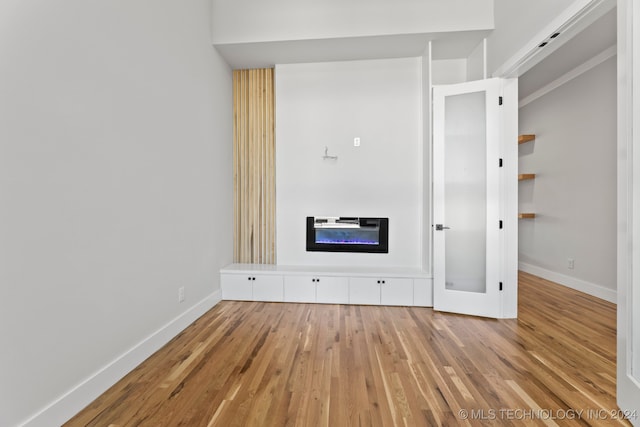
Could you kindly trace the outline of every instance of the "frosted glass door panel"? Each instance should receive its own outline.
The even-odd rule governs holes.
[[[445,288],[453,290],[485,293],[486,286],[487,170],[486,109],[486,92],[482,91],[445,97],[444,163],[444,223],[447,227],[445,241]]]

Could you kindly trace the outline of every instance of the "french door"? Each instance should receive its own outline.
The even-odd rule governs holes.
[[[506,144],[505,137],[513,136],[512,144],[517,147],[516,136],[505,132],[503,108],[513,109],[517,121],[517,99],[511,99],[507,106],[502,100],[503,79],[488,79],[459,84],[433,87],[433,178],[434,310],[497,318],[515,316],[515,309],[504,311],[502,294],[509,285],[511,294],[518,285],[508,271],[517,271],[517,265],[507,267],[507,263],[517,263],[517,222],[505,217],[506,212],[516,215],[507,205],[517,203],[517,186],[514,195],[508,193],[515,187],[506,185],[506,179],[516,179],[514,174],[506,176],[505,162],[510,162],[510,169],[517,172],[517,151],[505,150]],[[517,133],[517,123],[507,123],[507,128],[515,128]],[[516,246],[508,244],[515,239]]]

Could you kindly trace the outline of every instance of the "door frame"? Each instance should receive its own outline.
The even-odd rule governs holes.
[[[618,0],[618,7],[618,154],[618,207],[617,306],[617,403],[623,411],[637,414],[632,424],[640,426],[640,362],[636,362],[635,373],[633,367],[634,358],[640,358],[640,330],[633,330],[633,319],[640,317],[640,265],[638,245],[640,244],[640,221],[634,219],[640,209],[640,178],[634,175],[634,170],[640,171],[640,120],[638,116],[640,109],[640,36],[640,7],[634,7],[633,0]]]
[[[633,338],[632,322],[633,316],[640,316],[640,304],[636,303],[640,293],[640,280],[633,268],[634,247],[640,248],[640,230],[634,230],[633,225],[634,212],[640,210],[640,204],[634,210],[634,192],[639,195],[635,197],[640,200],[640,180],[633,182],[634,169],[640,172],[640,158],[634,161],[634,146],[640,152],[640,37],[640,7],[633,7],[634,0],[613,0],[617,8],[617,63],[618,125],[617,150],[618,154],[617,173],[617,234],[617,404],[623,410],[638,413],[633,425],[640,426],[640,383],[630,375],[632,359],[634,355],[631,345]],[[611,8],[611,2],[604,0],[576,0],[559,16],[532,39],[527,46],[494,72],[493,77],[517,77],[544,59],[545,55],[537,47],[547,37],[562,28],[573,27],[575,32],[585,27]],[[553,42],[559,48],[559,39]],[[636,304],[631,300],[635,296]]]

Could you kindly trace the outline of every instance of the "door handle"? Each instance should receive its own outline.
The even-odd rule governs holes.
[[[441,231],[446,229],[450,229],[450,227],[445,226],[442,224],[435,224],[435,228],[437,231]]]

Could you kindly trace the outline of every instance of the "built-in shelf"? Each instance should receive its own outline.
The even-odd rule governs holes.
[[[531,141],[535,140],[535,134],[524,134],[518,136],[518,144],[522,144]],[[518,174],[518,180],[521,181],[528,180],[532,180],[536,178],[536,174]],[[536,217],[536,213],[519,213],[518,216],[519,219],[532,219]]]
[[[533,134],[522,134],[524,135],[519,135],[518,140],[518,144],[522,144],[527,142],[535,140],[535,135]]]
[[[519,213],[518,216],[519,219],[532,219],[536,217],[536,214],[534,213]]]

